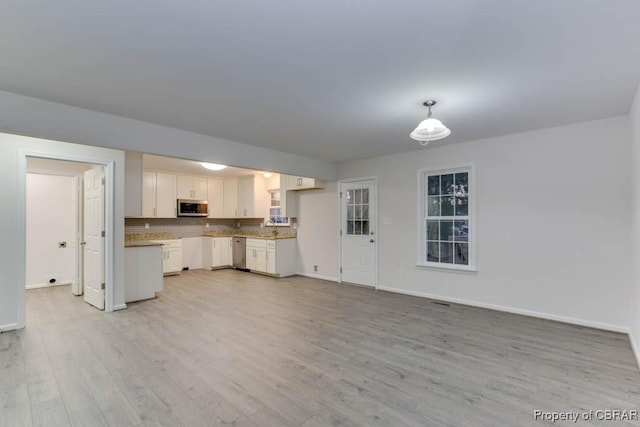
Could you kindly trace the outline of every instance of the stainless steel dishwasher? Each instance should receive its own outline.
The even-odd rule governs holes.
[[[236,237],[231,238],[233,239],[233,251],[232,255],[233,267],[240,270],[246,270],[246,237]]]

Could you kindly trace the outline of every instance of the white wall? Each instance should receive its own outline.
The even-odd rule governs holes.
[[[392,224],[379,226],[379,283],[382,288],[578,323],[609,329],[627,331],[629,326],[631,191],[630,185],[631,175],[629,120],[626,116],[458,144],[447,144],[395,155],[339,164],[340,179],[377,176],[379,187],[379,217],[391,220]],[[475,163],[477,198],[477,274],[440,271],[416,267],[417,251],[417,169],[449,166],[470,162]],[[389,144],[410,144],[402,138]]]
[[[336,179],[336,164],[334,163],[262,148],[185,131],[178,129],[101,113],[6,92],[0,90],[0,131],[81,144],[162,155],[223,164],[261,170],[268,170],[327,179]]]
[[[299,203],[297,240],[298,246],[298,261],[297,273],[308,276],[337,281],[339,277],[339,238],[338,234],[339,222],[339,201],[337,193],[337,182],[326,182],[326,189],[316,190],[298,191]],[[318,265],[318,272],[314,271],[313,265]]]
[[[635,97],[630,114],[632,145],[633,178],[632,185],[633,190],[632,227],[633,244],[632,259],[631,263],[633,267],[631,299],[632,304],[630,320],[630,332],[631,340],[639,366],[640,366],[640,262],[638,261],[640,258],[640,86]]]
[[[26,287],[49,286],[50,279],[56,279],[55,284],[69,284],[76,280],[77,222],[77,178],[70,176],[62,176],[28,173],[26,183]],[[62,248],[58,246],[58,242],[66,242],[66,247]]]
[[[0,331],[24,326],[24,303],[25,267],[23,263],[25,237],[21,228],[19,218],[24,218],[25,201],[20,199],[19,190],[24,183],[25,177],[21,175],[20,170],[24,152],[40,153],[44,156],[70,156],[84,159],[91,163],[113,162],[115,172],[113,185],[114,195],[113,203],[115,220],[113,230],[113,270],[108,272],[114,284],[111,304],[117,308],[124,303],[124,152],[120,151],[32,138],[0,133],[0,204],[2,208],[2,221],[0,221],[0,234],[4,240],[0,248],[0,270],[3,274],[3,279],[0,283]]]

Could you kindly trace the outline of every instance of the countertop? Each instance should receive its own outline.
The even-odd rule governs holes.
[[[280,232],[275,235],[270,232],[229,232],[211,231],[203,232],[202,236],[207,237],[241,237],[261,239],[271,240],[286,239],[297,239],[296,232]]]
[[[163,244],[146,240],[128,240],[130,241],[125,240],[125,248],[132,247],[140,247],[159,246],[163,246]]]

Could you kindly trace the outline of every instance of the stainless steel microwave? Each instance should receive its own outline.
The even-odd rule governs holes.
[[[205,200],[195,200],[177,199],[177,216],[182,217],[208,217],[208,202]]]

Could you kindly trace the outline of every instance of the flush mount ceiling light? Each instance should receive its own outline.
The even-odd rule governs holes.
[[[264,172],[263,175],[266,179],[267,177],[267,179],[272,177],[273,175],[272,173],[268,172]]]
[[[429,100],[422,104],[428,108],[427,120],[426,119],[419,123],[415,130],[411,132],[410,137],[415,140],[419,141],[422,146],[426,146],[429,142],[445,138],[451,134],[451,130],[446,127],[441,121],[432,117],[431,107],[435,105],[437,101]]]
[[[209,170],[217,171],[225,169],[227,167],[226,165],[210,163],[202,162],[201,165],[205,168]]]

